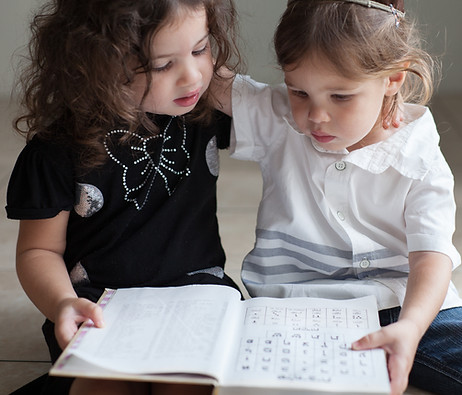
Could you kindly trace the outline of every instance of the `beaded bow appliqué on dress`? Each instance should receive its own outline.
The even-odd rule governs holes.
[[[187,135],[185,123],[183,118],[183,134],[180,146],[175,146],[173,137],[167,133],[174,118],[173,116],[168,122],[163,132],[157,135],[148,137],[143,137],[137,134],[121,129],[112,131],[106,134],[104,144],[108,156],[115,162],[123,168],[122,177],[122,184],[125,192],[124,196],[124,200],[133,203],[137,210],[141,210],[147,202],[157,176],[162,177],[167,194],[171,196],[175,190],[178,181],[173,185],[171,178],[168,177],[169,173],[176,175],[180,179],[190,175],[189,163],[190,161],[190,154],[187,150],[186,145],[186,139]],[[130,143],[129,148],[132,154],[123,159],[110,149],[108,142],[117,136],[121,137],[124,135],[130,135]],[[160,152],[157,163],[149,149],[150,144],[161,138],[161,143]],[[178,163],[187,163],[182,169]],[[181,154],[185,157],[180,158]]]

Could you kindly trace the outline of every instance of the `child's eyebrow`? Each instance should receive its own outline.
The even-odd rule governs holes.
[[[207,32],[202,39],[199,40],[196,45],[207,39],[208,39],[208,38],[210,34],[208,31]]]
[[[291,85],[290,81],[286,78],[284,78],[284,82],[287,86],[291,86]]]
[[[336,92],[342,93],[340,92],[353,92],[359,89],[355,86],[338,86],[334,85],[332,86],[328,86],[324,89],[327,91]],[[288,79],[284,79],[284,82],[288,89],[304,91],[301,89],[292,84],[291,83]]]
[[[159,54],[159,55],[155,57],[155,59],[159,59],[171,57],[175,55],[174,53],[168,53],[166,54]],[[207,40],[209,36],[209,32],[207,32],[202,38],[198,40],[194,47],[200,44],[206,40]]]
[[[286,79],[284,79],[284,82],[288,88],[296,90],[301,90],[292,84],[291,83],[291,82]]]

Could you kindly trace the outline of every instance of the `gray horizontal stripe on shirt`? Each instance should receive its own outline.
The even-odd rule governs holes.
[[[268,240],[281,240],[287,243],[321,255],[330,256],[346,259],[351,262],[357,262],[366,259],[371,261],[388,258],[396,256],[400,256],[400,254],[386,248],[364,253],[352,255],[351,251],[344,250],[333,247],[320,244],[312,243],[278,231],[260,229],[256,229],[256,234],[257,238]],[[277,256],[281,254],[276,254],[274,255],[264,255],[267,256]],[[288,251],[288,249],[286,248],[280,250]],[[278,251],[275,247],[272,251]],[[306,263],[304,259],[299,261]]]
[[[300,268],[293,264],[283,264],[277,266],[283,266],[287,268],[281,272],[284,273],[288,273],[287,267],[293,268],[292,272],[297,272],[295,271],[304,272],[310,268],[323,272],[330,273],[334,272],[339,269],[339,266],[330,265],[319,261],[309,257],[301,253],[285,248],[254,248],[249,254],[249,256],[256,257],[264,258],[268,258],[281,257],[281,260],[284,260],[284,257],[289,257],[295,259],[300,262],[307,266],[304,268]],[[259,266],[267,268],[271,268],[274,266],[261,265],[260,263]],[[246,259],[244,263],[247,261]]]
[[[334,273],[339,276],[346,278],[352,277],[356,277],[353,268],[336,268],[337,270],[328,274],[321,273],[315,270],[310,270],[309,268],[303,269],[293,264],[281,264],[273,266],[268,266],[253,262],[246,258],[244,261],[244,270],[254,273],[264,275],[280,275],[297,273],[309,275],[309,279],[328,278]]]
[[[355,268],[341,268],[328,274],[323,273],[313,270],[302,269],[292,264],[282,264],[274,266],[267,266],[252,262],[247,257],[244,261],[244,266],[243,270],[248,272],[266,276],[272,276],[298,274],[302,277],[299,281],[290,281],[291,284],[301,283],[312,280],[323,279],[331,279],[340,280],[355,279],[378,278],[397,278],[407,276],[407,274],[401,271],[391,270],[387,268],[382,269],[380,268],[365,269]]]
[[[323,255],[334,256],[343,258],[347,259],[351,259],[352,255],[351,251],[342,250],[337,248],[310,242],[300,239],[282,232],[270,230],[258,229],[257,228],[256,233],[257,238],[269,240],[281,240],[287,243],[292,244],[297,246]]]

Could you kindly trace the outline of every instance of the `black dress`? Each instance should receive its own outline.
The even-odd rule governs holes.
[[[54,217],[62,210],[70,211],[64,259],[77,295],[96,301],[105,288],[156,286],[175,286],[196,283],[224,284],[238,288],[224,272],[225,256],[218,231],[216,193],[216,185],[219,169],[218,150],[229,147],[230,119],[217,113],[214,121],[208,126],[183,122],[182,117],[155,116],[154,120],[161,130],[157,136],[151,137],[143,130],[130,134],[124,128],[109,130],[105,137],[105,148],[108,158],[102,166],[86,172],[80,171],[77,165],[78,152],[61,144],[46,142],[34,137],[25,147],[18,158],[8,186],[6,212],[10,219],[41,219]],[[53,362],[61,352],[54,337],[53,324],[47,320],[43,328]],[[128,137],[128,143],[120,143]]]

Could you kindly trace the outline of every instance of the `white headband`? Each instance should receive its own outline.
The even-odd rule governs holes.
[[[391,4],[387,6],[387,5],[375,1],[365,0],[343,0],[346,2],[355,3],[366,7],[379,9],[385,11],[392,13],[395,17],[396,18],[404,18],[405,14],[405,13],[397,9]]]
[[[390,13],[394,15],[395,21],[395,26],[399,28],[400,20],[405,17],[405,12],[399,10],[394,7],[393,4],[386,5],[376,1],[366,0],[342,0],[346,3],[348,2],[353,3],[370,8],[373,8],[385,11]],[[288,0],[287,6],[290,6],[295,0]]]

